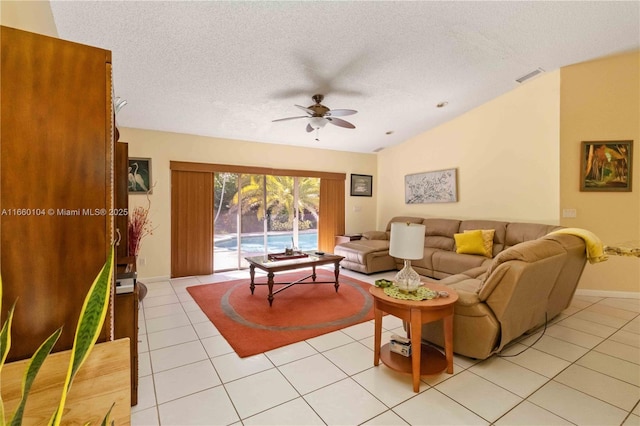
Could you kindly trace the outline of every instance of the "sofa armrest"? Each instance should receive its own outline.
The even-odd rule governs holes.
[[[362,239],[369,240],[387,240],[387,233],[382,231],[367,231],[362,234]]]
[[[456,291],[459,297],[456,303],[456,306],[473,306],[479,303],[480,301],[477,293],[460,289]]]

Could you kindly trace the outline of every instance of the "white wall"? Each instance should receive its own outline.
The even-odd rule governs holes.
[[[400,145],[380,151],[378,163],[378,229],[384,229],[388,220],[397,215],[411,215],[423,217],[472,218],[557,224],[559,220],[559,109],[560,74],[558,70],[539,77],[449,122],[415,137]],[[405,204],[404,175],[448,168],[458,168],[458,202],[431,204]]]
[[[153,225],[156,229],[152,235],[143,240],[139,257],[145,259],[147,265],[138,265],[139,278],[160,277],[170,276],[170,161],[182,161],[268,167],[285,169],[306,170],[346,173],[347,177],[345,184],[346,202],[346,233],[363,232],[375,228],[376,197],[350,197],[350,173],[374,175],[374,193],[377,185],[376,172],[377,159],[375,154],[365,154],[249,142],[127,128],[120,128],[120,141],[129,143],[129,157],[150,157],[152,161],[152,176],[155,186],[151,196],[151,217]],[[146,204],[146,197],[142,195],[129,195],[130,208]]]

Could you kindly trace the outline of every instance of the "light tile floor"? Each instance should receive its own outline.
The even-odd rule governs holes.
[[[640,425],[640,299],[625,299],[576,296],[570,307],[550,323],[543,337],[536,342],[541,332],[523,338],[503,351],[502,355],[513,355],[534,344],[519,355],[508,357],[493,356],[482,362],[455,355],[454,375],[423,376],[420,394],[413,393],[410,376],[397,373],[382,365],[373,367],[373,322],[368,322],[247,358],[239,358],[185,290],[189,286],[247,277],[247,270],[229,273],[148,283],[148,293],[140,308],[139,402],[132,410],[132,425],[441,425],[445,424],[548,425],[564,424]],[[386,316],[383,321],[383,342],[393,333],[403,333],[402,324],[397,318]],[[391,278],[393,273],[367,276],[342,269],[343,274],[372,283],[379,278]]]

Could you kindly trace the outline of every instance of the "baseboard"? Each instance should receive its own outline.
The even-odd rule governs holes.
[[[640,293],[638,292],[612,291],[600,290],[577,289],[575,293],[576,295],[581,296],[606,297],[619,298],[640,299]]]
[[[154,282],[169,281],[171,277],[167,276],[159,276],[157,277],[138,277],[137,279],[140,281],[147,283]]]

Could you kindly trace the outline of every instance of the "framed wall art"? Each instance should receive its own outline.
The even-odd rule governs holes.
[[[350,196],[361,196],[372,197],[372,175],[351,174],[351,185]]]
[[[449,169],[406,175],[405,178],[405,204],[411,204],[440,203],[457,202],[457,169],[453,168]]]
[[[151,158],[145,158],[129,157],[128,162],[128,192],[131,194],[152,194],[152,189],[151,162]]]
[[[583,141],[581,145],[580,184],[580,191],[607,192],[631,192],[632,176],[632,156],[633,140],[623,140],[621,141]]]

